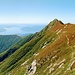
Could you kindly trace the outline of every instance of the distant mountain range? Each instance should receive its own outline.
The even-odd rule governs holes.
[[[75,24],[71,24],[71,23],[64,24],[63,22],[56,19],[55,19],[52,21],[44,28],[39,32],[37,32],[33,34],[29,35],[25,37],[20,41],[19,41],[15,44],[2,53],[0,55],[0,75],[75,75]]]

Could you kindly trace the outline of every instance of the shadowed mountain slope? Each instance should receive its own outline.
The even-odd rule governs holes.
[[[4,51],[14,44],[21,40],[22,38],[20,36],[14,35],[0,35],[0,53]]]

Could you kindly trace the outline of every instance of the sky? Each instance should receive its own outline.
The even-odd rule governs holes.
[[[56,18],[63,21],[65,23],[69,22],[74,23],[75,23],[75,0],[0,0],[0,24],[10,24],[14,23],[21,24],[47,24],[51,21]]]

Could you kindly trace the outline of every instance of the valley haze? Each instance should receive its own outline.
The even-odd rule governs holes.
[[[36,32],[38,32],[46,26],[45,24],[3,24],[1,25],[0,23],[0,35],[14,35],[12,34],[20,35],[24,35],[24,36],[35,33]]]

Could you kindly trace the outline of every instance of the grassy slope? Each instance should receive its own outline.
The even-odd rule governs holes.
[[[40,33],[36,33],[36,34],[34,34],[35,37],[34,37],[34,39],[22,46],[20,46],[20,49],[18,48],[17,51],[14,52],[13,54],[11,54],[11,56],[9,56],[10,57],[4,60],[4,61],[3,60],[0,66],[1,69],[0,69],[0,72],[3,72],[6,71],[7,68],[10,70],[10,68],[8,68],[8,67],[10,67],[13,63],[14,65],[11,68],[17,63],[18,63],[18,61],[20,61],[19,64],[17,64],[18,65],[25,61],[23,57],[25,57],[25,55],[27,52],[31,53],[31,52],[29,52],[34,46],[45,34],[46,33],[47,27],[42,30]],[[1,56],[5,55],[6,53],[9,53],[7,51],[9,51],[11,48],[2,54],[1,54]],[[54,22],[53,23],[51,23],[51,27],[54,24]],[[8,66],[4,66],[8,64]],[[15,60],[12,62],[12,60]],[[34,53],[30,54],[31,55]],[[21,58],[23,58],[23,60]],[[16,61],[15,59],[17,59]],[[13,45],[16,46],[16,45]],[[24,40],[23,41],[24,42]],[[13,48],[15,48],[13,47]],[[9,61],[9,60],[11,60]],[[49,26],[49,25],[48,25]],[[13,50],[13,49],[12,50]],[[28,50],[28,51],[27,50]],[[20,54],[20,55],[19,55]],[[29,57],[29,56],[28,56]],[[16,57],[16,58],[15,58]],[[12,59],[12,60],[11,59]],[[21,60],[20,59],[21,59]],[[15,63],[15,64],[14,64]]]
[[[75,26],[71,24],[65,24],[65,25],[59,21],[55,20],[52,22],[45,28],[39,33],[36,33],[39,35],[35,38],[34,38],[27,43],[25,44],[16,51],[8,58],[3,61],[0,66],[0,73],[4,75],[4,74],[8,74],[9,71],[10,75],[24,75],[26,73],[27,69],[27,65],[29,66],[34,59],[38,60],[37,61],[37,70],[35,74],[34,75],[61,75],[75,75],[75,69],[74,71],[75,65],[75,41],[74,43],[75,39]],[[30,60],[28,62],[22,65],[22,63],[26,61],[26,60]],[[39,53],[36,57],[35,53]]]
[[[32,35],[34,34],[31,34],[25,37],[15,44],[8,49],[4,52],[0,54],[0,62],[4,60],[4,59],[8,57],[12,54],[18,49],[22,46],[27,42],[31,40],[34,36],[35,35],[37,34]]]

